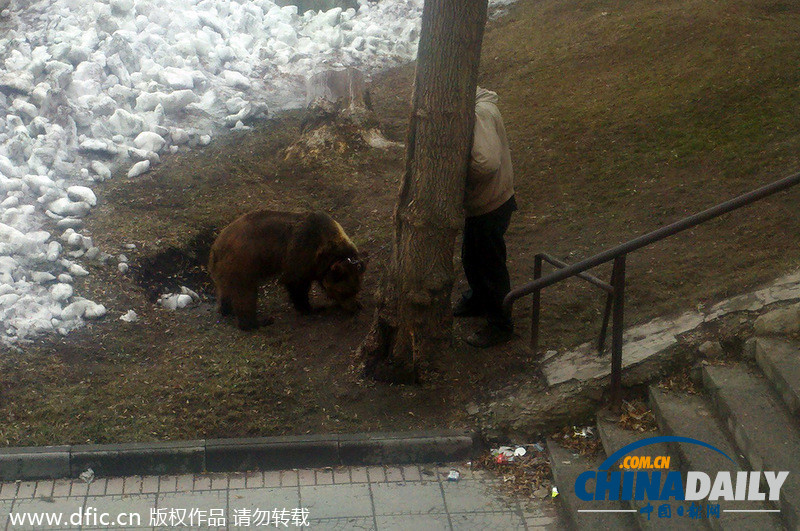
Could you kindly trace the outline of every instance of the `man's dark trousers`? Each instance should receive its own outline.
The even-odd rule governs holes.
[[[518,208],[513,195],[508,201],[493,211],[485,214],[466,218],[463,237],[462,254],[462,264],[472,292],[469,298],[470,306],[486,309],[489,325],[505,331],[513,330],[512,319],[503,311],[502,303],[505,296],[510,290],[510,281],[506,263],[506,249],[504,235],[509,225],[512,213]]]

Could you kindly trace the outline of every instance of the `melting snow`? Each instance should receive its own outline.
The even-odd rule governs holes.
[[[359,9],[298,13],[296,6],[280,7],[269,0],[0,0],[0,211],[0,343],[19,343],[45,332],[69,333],[87,319],[101,318],[106,307],[81,297],[72,287],[72,278],[89,274],[81,262],[107,263],[110,256],[93,245],[91,239],[81,234],[82,220],[98,202],[91,185],[109,178],[117,167],[134,179],[158,163],[160,153],[211,143],[212,136],[227,128],[247,128],[246,124],[275,112],[303,104],[305,79],[322,68],[353,65],[368,72],[414,59],[423,0],[362,0]],[[196,299],[186,292],[163,298],[165,307],[182,307]],[[128,270],[125,261],[119,261],[119,270]],[[56,231],[43,231],[54,222]]]

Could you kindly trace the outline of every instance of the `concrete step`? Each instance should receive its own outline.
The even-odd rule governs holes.
[[[680,457],[684,472],[691,470],[705,472],[713,479],[719,471],[730,471],[733,476],[739,471],[748,470],[745,460],[739,453],[713,413],[713,405],[702,396],[664,391],[655,386],[649,388],[650,404],[658,423],[660,432],[664,435],[690,437],[711,445],[730,456],[733,462],[718,453],[697,445],[682,443],[668,443],[672,451]],[[727,510],[771,509],[771,506],[749,502],[719,501],[720,513],[719,518],[709,518],[708,523],[712,529],[733,530],[776,530],[783,529],[783,524],[775,514],[767,513],[752,513],[724,512]]]
[[[703,370],[704,383],[711,395],[718,414],[724,419],[740,453],[745,456],[752,470],[790,471],[782,487],[779,506],[781,517],[789,529],[797,529],[800,524],[800,433],[795,418],[789,412],[767,379],[744,365],[728,366],[706,366]]]
[[[770,380],[791,413],[796,416],[800,414],[800,347],[798,343],[785,340],[769,338],[756,338],[755,353],[757,362],[764,373]]]
[[[706,517],[693,521],[686,516],[679,516],[679,510],[685,515],[690,503],[672,500],[668,502],[660,501],[650,502],[646,500],[629,500],[628,505],[637,511],[637,523],[640,529],[646,530],[653,529],[707,529]],[[611,455],[625,446],[639,440],[658,436],[659,432],[639,432],[626,430],[618,426],[616,418],[602,411],[598,416],[597,423],[598,429],[606,455]],[[670,470],[680,470],[680,462],[678,457],[672,453],[667,444],[659,443],[635,450],[625,455],[638,456],[670,456]],[[665,504],[670,506],[671,518],[659,518],[657,514],[658,508]],[[650,503],[656,509],[648,516],[639,511],[645,507]],[[666,470],[663,470],[661,483],[662,487],[666,478]],[[618,465],[612,465],[611,469],[615,469]]]
[[[619,512],[589,513],[578,511],[605,509],[617,510],[624,509],[618,502],[584,501],[576,496],[574,486],[576,478],[583,472],[589,470],[596,470],[603,460],[605,456],[599,456],[594,458],[577,456],[552,441],[548,441],[547,446],[555,484],[558,488],[560,494],[556,499],[562,507],[570,523],[570,529],[580,530],[597,528],[602,529],[636,529],[635,517],[631,513]]]

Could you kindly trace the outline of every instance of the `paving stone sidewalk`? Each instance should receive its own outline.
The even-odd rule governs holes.
[[[45,529],[270,529],[280,528],[393,530],[564,529],[552,499],[524,502],[503,494],[498,488],[499,480],[487,472],[473,471],[462,465],[452,465],[462,474],[457,482],[446,480],[451,466],[345,467],[332,469],[169,476],[136,476],[121,478],[98,478],[88,484],[80,480],[49,480],[0,483],[0,530]],[[61,523],[12,523],[11,517],[39,515],[61,518]]]

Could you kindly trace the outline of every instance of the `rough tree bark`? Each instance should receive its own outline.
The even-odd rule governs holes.
[[[418,382],[434,355],[449,346],[452,339],[451,295],[454,279],[453,265],[455,237],[463,221],[463,202],[474,122],[474,106],[481,47],[487,12],[488,0],[426,0],[424,5],[411,115],[407,138],[406,166],[394,215],[394,244],[390,263],[378,295],[380,302],[370,331],[358,351],[366,374],[378,380],[406,383]]]

